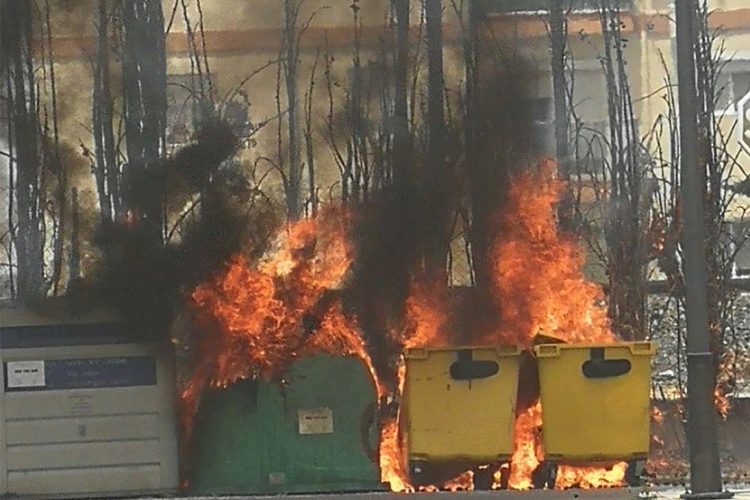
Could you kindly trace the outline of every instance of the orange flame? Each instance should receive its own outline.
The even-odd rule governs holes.
[[[537,335],[542,334],[567,342],[613,342],[617,339],[611,329],[601,287],[586,280],[582,270],[586,255],[575,241],[559,233],[556,217],[556,208],[564,184],[555,178],[555,164],[551,161],[542,161],[538,169],[522,173],[514,178],[508,194],[507,202],[498,221],[500,238],[492,247],[493,292],[500,314],[499,322],[491,331],[470,341],[472,345],[495,344],[513,344],[531,347]],[[413,285],[407,307],[409,330],[400,337],[406,347],[422,345],[450,345],[452,339],[447,335],[445,304],[434,291],[425,286]],[[509,487],[515,489],[531,489],[532,475],[544,457],[539,429],[542,423],[542,408],[538,400],[528,408],[518,412],[514,430],[515,442],[510,470]],[[626,466],[621,463],[611,467],[560,466],[556,487],[563,488],[575,485],[583,488],[622,485]],[[457,487],[466,488],[465,482],[471,475],[465,474],[445,484],[442,488]],[[495,473],[495,488],[500,487],[501,471]]]
[[[447,321],[447,307],[440,294],[423,284],[413,284],[411,293],[406,302],[406,313],[407,323],[401,336],[403,345],[407,348],[433,346],[446,343],[445,333],[443,327]]]
[[[393,395],[378,378],[355,320],[345,315],[335,291],[345,277],[355,256],[347,231],[348,215],[329,209],[314,219],[299,221],[280,231],[264,257],[254,265],[241,255],[234,256],[218,276],[194,289],[191,297],[197,323],[205,328],[197,349],[201,353],[192,376],[182,393],[184,434],[188,437],[200,392],[207,386],[225,386],[241,378],[278,378],[297,357],[315,351],[358,356],[367,365],[375,381],[381,403],[393,397],[393,414],[381,416],[380,464],[382,481],[389,483],[394,491],[414,491],[406,473],[403,446],[400,437],[398,404],[405,378],[403,362],[398,367],[398,387]],[[499,224],[502,237],[492,248],[493,298],[501,315],[491,330],[468,341],[473,344],[514,344],[530,347],[539,333],[572,342],[604,342],[616,340],[608,321],[601,288],[586,281],[581,270],[585,256],[573,240],[558,234],[555,209],[563,184],[554,178],[554,164],[546,160],[537,170],[520,174],[513,182]],[[449,307],[444,295],[415,279],[406,306],[406,325],[393,335],[403,347],[451,345],[448,330]],[[531,475],[544,456],[538,429],[542,423],[541,406],[538,400],[527,409],[519,412],[515,425],[515,442],[509,484],[514,490],[531,488]],[[620,484],[625,471],[621,463],[611,468],[561,466],[556,487],[596,487]],[[471,489],[473,474],[468,471],[441,486],[445,489]]]
[[[331,210],[317,219],[300,221],[279,232],[267,253],[255,267],[242,255],[235,255],[215,278],[197,287],[191,297],[197,323],[206,329],[198,343],[198,358],[191,378],[181,394],[183,409],[183,429],[187,442],[192,426],[192,420],[201,392],[205,386],[224,387],[239,379],[252,378],[269,379],[280,376],[297,357],[308,352],[323,352],[359,356],[365,363],[375,379],[375,373],[364,343],[353,320],[344,316],[332,290],[340,284],[353,258],[353,252],[346,231],[346,216]]]
[[[494,285],[501,314],[501,325],[493,337],[485,340],[509,342],[530,347],[536,335],[543,334],[568,342],[610,342],[616,339],[610,328],[601,287],[586,280],[582,271],[585,260],[584,252],[574,240],[559,234],[556,218],[556,207],[564,184],[554,177],[555,167],[553,161],[544,161],[536,171],[524,172],[515,178],[509,191],[508,202],[500,221],[500,233],[504,236],[496,243],[493,253]]]
[[[513,489],[522,490],[532,489],[532,474],[540,464],[543,456],[539,432],[542,422],[542,410],[541,405],[539,401],[520,413],[517,416],[514,429],[514,449],[511,461],[509,487]],[[496,485],[499,481],[499,475],[496,473]]]
[[[729,413],[731,406],[728,396],[723,392],[722,387],[717,385],[714,389],[714,406],[718,414],[721,419],[726,419]]]
[[[384,419],[381,424],[382,425],[380,451],[381,480],[385,483],[390,485],[391,491],[402,492],[413,492],[414,490],[408,479],[404,461],[403,444],[400,433],[400,410],[396,406],[396,413]],[[405,382],[406,366],[402,359],[397,368],[397,379],[398,385],[396,389],[398,395],[402,394]]]
[[[662,410],[658,407],[653,405],[652,409],[651,416],[652,421],[657,424],[661,424],[662,423],[664,419],[664,415]]]
[[[561,489],[575,487],[584,489],[618,487],[625,485],[623,479],[625,475],[627,467],[627,462],[619,462],[609,467],[601,466],[586,467],[565,465],[559,465],[555,487]]]
[[[567,342],[613,342],[617,339],[611,329],[601,287],[587,280],[582,271],[585,261],[585,254],[575,240],[559,233],[555,210],[565,184],[555,178],[555,163],[549,160],[542,162],[536,171],[524,172],[515,178],[509,191],[508,204],[501,219],[501,240],[497,242],[493,256],[495,290],[501,313],[501,324],[494,341],[510,342],[530,347],[536,335],[542,334]],[[542,407],[538,401],[518,414],[515,426],[515,449],[512,457],[509,486],[515,489],[528,489],[532,487],[531,475],[544,457],[541,441]],[[560,465],[555,488],[564,488],[576,485],[583,488],[622,485],[627,464],[622,463],[610,468]]]
[[[473,484],[473,478],[474,474],[473,471],[467,471],[454,478],[448,481],[443,484],[441,489],[453,492],[462,491],[471,491],[474,489]]]

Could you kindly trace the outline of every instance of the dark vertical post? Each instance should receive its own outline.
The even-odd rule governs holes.
[[[301,214],[300,192],[301,180],[301,170],[298,131],[298,115],[297,80],[298,59],[297,46],[297,20],[299,5],[296,0],[284,0],[284,39],[286,60],[284,64],[286,89],[287,90],[288,120],[289,176],[288,180],[289,186],[286,193],[288,217],[291,220],[298,220]]]
[[[80,278],[80,264],[81,258],[80,249],[81,245],[80,234],[80,221],[78,191],[76,187],[72,188],[71,209],[71,236],[69,262],[69,283],[76,283]]]
[[[442,283],[447,279],[445,267],[446,263],[447,249],[443,247],[444,237],[443,230],[446,215],[443,210],[446,194],[443,189],[445,185],[445,143],[446,137],[444,111],[444,91],[442,24],[442,0],[426,0],[425,7],[428,73],[428,103],[427,107],[428,135],[428,143],[427,166],[425,170],[425,189],[429,209],[435,211],[435,217],[429,229],[429,243],[425,260],[428,273]]]
[[[567,42],[567,24],[562,0],[549,0],[549,15],[551,54],[551,66],[554,102],[554,111],[556,158],[560,177],[565,180],[569,179],[569,134],[567,96],[567,85],[565,71],[565,57]],[[570,193],[566,192],[560,204],[558,212],[561,225],[569,230],[572,223],[572,205]]]
[[[722,483],[718,445],[716,417],[713,401],[713,359],[709,348],[707,274],[705,258],[705,228],[703,190],[703,177],[698,155],[697,101],[694,36],[696,4],[695,0],[681,0],[676,3],[680,145],[680,164],[682,179],[682,200],[684,211],[682,238],[686,287],[686,302],[688,369],[688,435],[691,487],[691,495],[707,498],[706,494],[722,495]]]
[[[445,131],[443,99],[444,101],[443,84],[442,8],[442,0],[427,0],[425,6],[426,14],[428,76],[428,110],[429,146],[429,164],[428,168],[437,171],[443,171]]]
[[[407,86],[409,55],[409,0],[392,0],[396,16],[397,25],[396,56],[394,72],[395,89],[394,102],[395,125],[394,136],[394,148],[393,177],[394,181],[401,189],[406,185],[411,186],[413,166],[411,160],[409,137],[408,103]]]

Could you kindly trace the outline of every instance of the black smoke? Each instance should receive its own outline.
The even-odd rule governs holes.
[[[236,149],[236,138],[228,124],[217,119],[205,124],[197,134],[194,142],[184,147],[173,156],[150,168],[129,169],[133,173],[126,181],[126,204],[130,210],[124,220],[103,223],[97,232],[96,242],[103,255],[101,268],[85,293],[90,297],[101,301],[121,312],[125,319],[145,328],[149,335],[167,335],[177,312],[181,311],[186,297],[197,284],[209,278],[231,256],[239,252],[259,254],[275,224],[273,211],[266,205],[256,202],[257,194],[244,178],[238,165],[232,159]],[[175,205],[175,201],[194,205],[182,213],[178,234],[158,226],[144,214],[146,207]],[[167,219],[173,224],[176,216]],[[164,231],[169,238],[165,242]]]

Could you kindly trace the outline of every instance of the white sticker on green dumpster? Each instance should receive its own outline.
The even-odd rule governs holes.
[[[333,411],[329,408],[314,408],[312,409],[302,409],[298,410],[298,420],[299,434],[328,434],[333,433]]]

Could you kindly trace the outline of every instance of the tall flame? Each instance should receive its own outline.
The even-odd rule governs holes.
[[[617,339],[611,329],[601,287],[587,280],[582,271],[585,261],[585,253],[574,239],[559,233],[555,210],[565,184],[555,178],[555,163],[546,159],[535,169],[521,173],[512,180],[505,206],[497,221],[500,236],[491,249],[493,297],[499,311],[499,320],[489,331],[470,340],[471,345],[514,344],[530,348],[539,334],[565,342],[613,342]],[[526,407],[518,409],[514,432],[515,443],[510,469],[509,488],[528,489],[533,486],[532,474],[544,458],[541,440],[542,408],[537,398]],[[447,314],[434,308],[435,300],[425,297],[425,288],[416,286],[408,303],[409,316],[420,325],[404,343],[408,345],[451,344],[445,326]],[[622,485],[627,464],[619,463],[612,467],[588,467],[560,466],[555,487],[562,488],[576,486],[584,488]],[[464,475],[450,482],[452,487],[471,476]],[[499,487],[501,471],[495,474],[495,487]]]
[[[501,239],[496,242],[492,255],[494,285],[502,322],[493,339],[529,346],[537,334],[544,334],[568,342],[607,342],[615,340],[605,309],[603,292],[600,286],[587,280],[582,271],[585,261],[585,254],[575,240],[559,233],[556,219],[556,209],[564,184],[554,177],[555,164],[548,160],[541,163],[538,169],[521,173],[513,181],[509,191],[508,201],[500,220]]]
[[[199,354],[191,378],[182,392],[183,424],[186,440],[189,435],[196,406],[202,390],[207,386],[224,387],[239,379],[250,378],[272,379],[280,376],[297,357],[308,352],[324,352],[359,356],[363,360],[375,379],[375,372],[355,321],[343,314],[335,292],[349,268],[354,255],[346,230],[347,217],[331,209],[316,219],[302,220],[279,231],[269,249],[257,265],[252,265],[244,256],[236,255],[227,264],[224,270],[211,280],[198,286],[192,293],[191,300],[197,324],[204,330],[197,347]]]
[[[532,489],[532,475],[541,462],[543,454],[539,437],[539,430],[542,424],[541,405],[537,400],[533,405],[518,414],[514,429],[514,451],[511,459],[509,487],[513,489],[523,490]],[[496,482],[500,479],[496,476]]]
[[[337,293],[355,257],[348,233],[351,218],[341,211],[327,210],[315,218],[296,222],[281,230],[262,259],[254,264],[242,255],[235,255],[218,275],[195,289],[190,297],[197,324],[203,333],[196,350],[200,353],[191,378],[182,392],[184,437],[188,443],[193,416],[202,390],[208,386],[222,387],[244,378],[278,379],[295,359],[315,351],[357,356],[367,365],[377,386],[381,410],[381,432],[380,455],[381,477],[394,491],[414,491],[406,474],[404,450],[399,431],[399,402],[405,377],[403,361],[397,368],[398,385],[394,395],[378,377],[355,319],[345,314]],[[558,233],[555,210],[563,184],[554,178],[554,163],[545,160],[537,169],[518,175],[512,183],[504,209],[497,219],[501,236],[492,249],[492,298],[499,312],[495,325],[468,339],[469,344],[515,344],[530,348],[539,333],[567,342],[606,342],[615,340],[606,315],[602,290],[583,277],[584,254],[575,242]],[[451,345],[448,300],[436,288],[413,277],[411,295],[407,301],[405,324],[392,336],[404,347]],[[532,487],[531,475],[544,456],[538,430],[542,422],[542,407],[537,398],[517,412],[514,449],[509,484],[515,490]],[[556,487],[620,485],[625,468],[620,464],[607,468],[561,466]],[[472,489],[473,473],[467,472],[441,486],[447,489]]]

